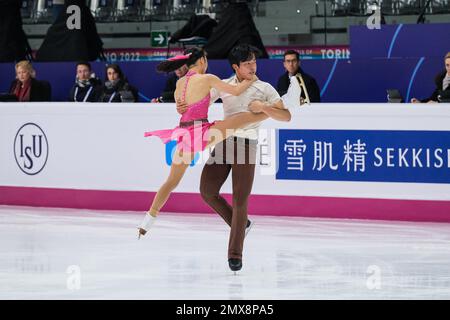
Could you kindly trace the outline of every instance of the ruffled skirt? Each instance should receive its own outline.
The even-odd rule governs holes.
[[[197,152],[202,151],[207,147],[208,143],[208,134],[210,127],[216,123],[214,122],[201,122],[203,123],[194,124],[187,127],[183,127],[179,126],[173,129],[168,129],[145,132],[144,135],[146,137],[152,136],[156,136],[160,138],[164,144],[174,140],[177,141],[177,145],[179,149],[184,152],[188,152],[193,153]]]

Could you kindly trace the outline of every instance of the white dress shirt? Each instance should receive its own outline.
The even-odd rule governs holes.
[[[248,107],[253,100],[259,100],[270,104],[274,104],[281,99],[277,91],[269,83],[259,80],[257,80],[243,93],[239,96],[234,96],[230,94],[221,92],[215,89],[211,89],[211,104],[220,98],[223,100],[224,115],[225,119],[236,113],[250,111]],[[258,140],[258,129],[260,125],[260,121],[256,123],[253,123],[243,128],[235,130],[234,136],[254,140]],[[225,79],[223,81],[233,85],[238,83],[238,80],[236,76],[232,76],[231,78]]]

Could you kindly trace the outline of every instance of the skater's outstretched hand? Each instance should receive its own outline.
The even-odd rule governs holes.
[[[212,74],[206,74],[205,76],[210,86],[210,87],[222,92],[237,96],[241,95],[245,91],[258,79],[255,74],[251,79],[245,79],[235,85],[227,83],[216,76]]]
[[[247,86],[249,86],[258,80],[259,80],[257,76],[254,74],[251,79],[246,79],[242,80],[241,84],[242,83],[245,83],[249,85]]]

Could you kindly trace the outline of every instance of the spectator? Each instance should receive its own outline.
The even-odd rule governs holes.
[[[47,101],[51,101],[51,87],[48,81],[40,81],[35,79],[36,73],[33,67],[29,61],[24,60],[17,63],[15,67],[16,71],[16,79],[11,84],[9,92],[17,97],[17,100],[23,102]]]
[[[299,53],[294,50],[289,50],[284,53],[284,60],[283,64],[285,69],[286,69],[286,73],[279,78],[277,86],[277,90],[280,96],[282,96],[287,93],[290,83],[290,77],[294,76],[299,73],[303,79],[305,83],[306,89],[309,96],[310,102],[320,102],[320,90],[315,79],[310,75],[304,72],[300,67],[300,62]],[[304,100],[306,97],[304,90],[302,90],[301,97]]]
[[[119,66],[116,64],[109,64],[106,69],[106,80],[103,87],[99,100],[99,102],[138,102],[138,94],[137,89],[130,85],[127,80]]]
[[[174,98],[174,94],[176,87],[176,82],[185,75],[188,71],[188,66],[184,65],[179,68],[175,70],[175,72],[168,77],[165,88],[160,97],[156,98],[154,98],[150,101],[153,103],[166,102],[175,102]]]
[[[439,73],[435,78],[435,82],[436,88],[430,97],[422,100],[419,100],[413,97],[411,100],[412,103],[434,103],[439,102],[438,96],[444,91],[446,92],[450,92],[450,52],[448,52],[444,58],[445,70]]]
[[[69,97],[69,101],[80,102],[97,102],[100,96],[102,90],[101,81],[92,74],[91,69],[91,65],[87,62],[78,62],[76,66],[76,79],[75,83],[71,89]]]

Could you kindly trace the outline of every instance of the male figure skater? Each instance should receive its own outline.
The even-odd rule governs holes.
[[[200,190],[202,197],[207,204],[218,213],[231,228],[229,237],[228,256],[229,267],[233,272],[242,269],[242,256],[244,239],[246,231],[250,229],[252,223],[248,220],[247,213],[248,199],[252,188],[255,170],[259,123],[254,123],[244,128],[236,130],[234,135],[216,145],[202,172],[200,186]],[[224,114],[225,119],[236,113],[250,111],[261,114],[261,122],[269,117],[281,121],[290,121],[291,115],[284,105],[277,91],[268,83],[257,80],[241,96],[233,96],[228,94],[220,93],[215,90],[211,90],[211,103],[221,98],[223,102]],[[259,53],[258,49],[249,45],[242,44],[233,48],[229,55],[229,63],[235,72],[234,76],[223,81],[231,84],[235,84],[246,79],[251,79],[256,74],[257,68],[256,59]],[[232,184],[233,202],[231,206],[219,193],[222,186],[232,171]],[[185,112],[185,104],[177,101],[177,108],[180,113]]]

